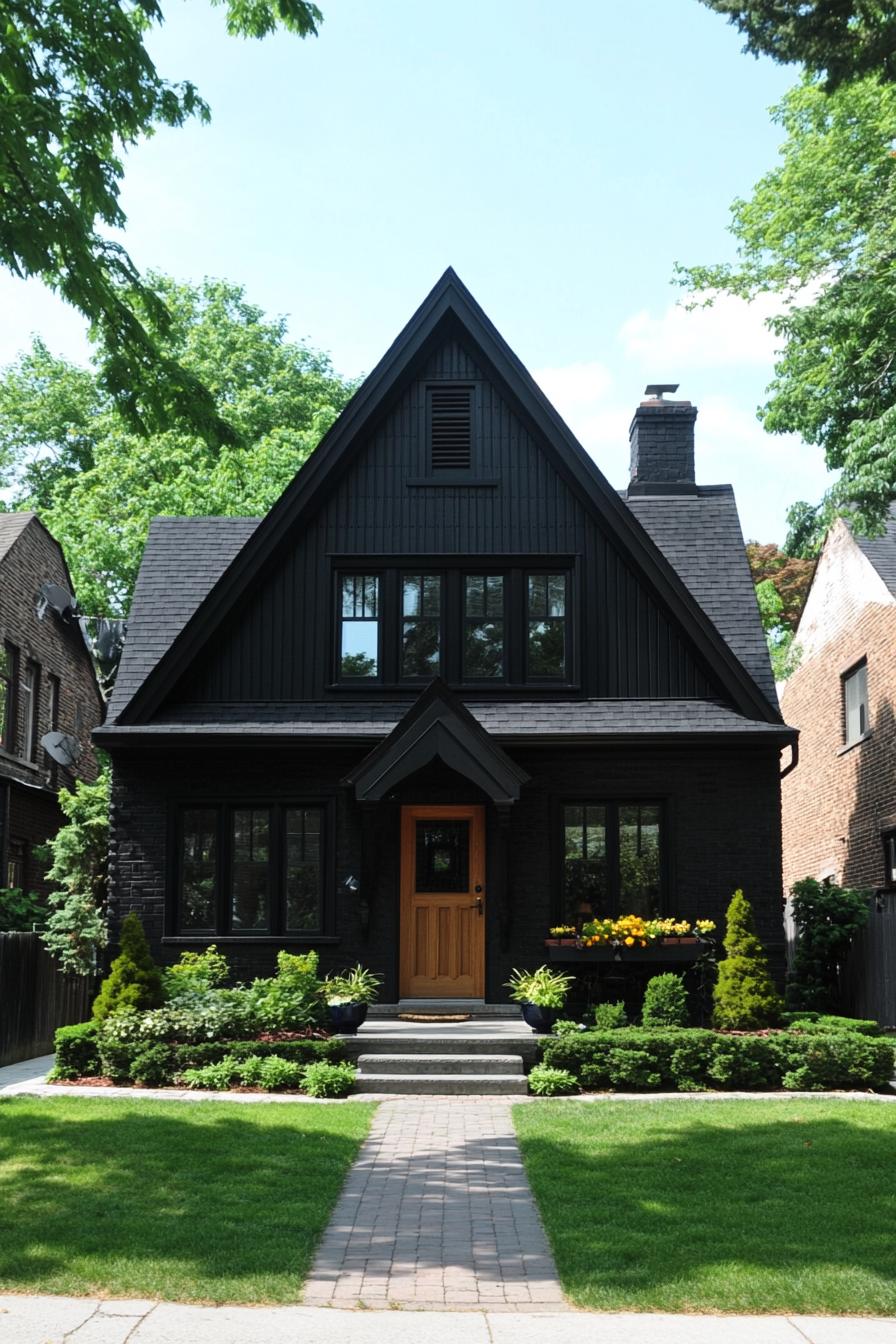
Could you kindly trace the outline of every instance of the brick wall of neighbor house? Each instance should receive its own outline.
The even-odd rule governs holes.
[[[800,729],[800,763],[783,782],[784,891],[803,876],[833,876],[841,884],[867,889],[884,884],[884,861],[881,832],[896,822],[896,603],[865,601],[869,583],[840,589],[836,623],[825,642],[813,626],[814,656],[804,662],[787,682],[782,695],[782,711],[786,722]],[[842,675],[864,657],[867,661],[870,736],[844,751]]]
[[[26,844],[26,883],[30,890],[45,894],[44,865],[32,854],[32,848],[54,834],[62,820],[55,794],[59,787],[72,787],[78,778],[95,779],[98,766],[90,732],[102,720],[103,708],[86,648],[78,626],[66,626],[50,611],[40,621],[37,616],[37,598],[40,585],[47,580],[68,588],[70,581],[58,546],[37,521],[32,519],[0,562],[0,640],[7,639],[18,648],[20,673],[29,660],[37,664],[40,671],[38,697],[38,740],[50,730],[50,675],[60,680],[58,728],[77,737],[84,751],[74,771],[58,766],[54,770],[39,745],[34,763],[25,759],[25,705],[18,695],[13,755],[0,748],[0,778],[10,781],[9,843]]]
[[[509,907],[502,911],[498,892],[488,886],[499,865],[500,828],[493,810],[488,807],[487,943],[487,998],[497,1000],[507,997],[501,986],[515,965],[536,965],[545,958],[543,939],[555,916],[561,853],[552,807],[565,798],[666,800],[670,846],[670,913],[716,919],[723,933],[725,909],[734,889],[741,885],[754,903],[759,929],[780,975],[783,967],[780,818],[777,749],[717,748],[525,748],[512,753],[533,779],[511,811]],[[350,874],[362,877],[371,908],[368,938],[362,936],[354,900],[336,896],[336,943],[319,945],[322,969],[335,969],[360,960],[385,976],[384,999],[393,1002],[397,990],[399,802],[377,804],[371,831],[375,852],[362,860],[362,810],[337,783],[366,749],[272,747],[221,750],[197,745],[189,751],[116,751],[113,776],[112,895],[116,923],[131,909],[141,916],[158,959],[173,962],[186,945],[162,941],[170,862],[169,817],[175,801],[171,781],[177,780],[176,802],[330,796],[336,798],[336,887]],[[482,802],[470,784],[429,771],[406,782],[401,797],[407,802]],[[237,979],[271,972],[278,947],[245,939],[226,948]]]
[[[19,648],[22,668],[28,659],[40,666],[39,713],[39,737],[49,731],[49,674],[57,676],[60,682],[59,730],[76,735],[84,748],[75,776],[59,768],[59,785],[72,783],[74,778],[95,779],[97,771],[95,750],[90,734],[102,719],[103,708],[81,632],[76,625],[66,626],[50,611],[40,621],[37,617],[37,598],[40,585],[47,580],[68,588],[70,582],[58,546],[40,524],[33,520],[0,563],[0,637],[7,638]],[[33,782],[48,776],[42,751],[34,767],[19,760],[5,762],[9,775]],[[16,740],[21,745],[24,731],[24,707],[19,699]]]

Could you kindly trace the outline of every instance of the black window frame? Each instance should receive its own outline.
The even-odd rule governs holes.
[[[445,570],[428,566],[409,566],[399,569],[397,577],[397,610],[396,614],[398,642],[396,676],[401,682],[409,684],[424,684],[436,676],[444,676],[446,648],[446,575]],[[404,673],[404,640],[405,624],[416,619],[433,619],[422,613],[418,617],[406,616],[404,610],[404,589],[406,579],[437,578],[439,583],[439,664],[438,671],[421,674]],[[380,602],[385,592],[387,602],[391,594],[389,584],[380,589]],[[421,587],[421,607],[423,598]]]
[[[384,635],[384,620],[386,585],[386,576],[381,568],[375,565],[366,565],[362,563],[352,567],[341,566],[335,573],[334,608],[336,614],[335,627],[335,680],[342,685],[365,687],[375,686],[383,683],[383,660],[386,643]],[[342,670],[342,650],[343,628],[346,623],[359,623],[375,619],[377,627],[377,667],[375,675],[363,676],[348,676]],[[374,578],[377,584],[376,617],[345,617],[343,610],[343,583],[346,578],[363,579]]]
[[[166,905],[166,936],[175,941],[207,941],[299,943],[334,940],[335,906],[335,799],[290,795],[278,796],[180,798],[172,802],[169,819],[169,887]],[[269,855],[269,928],[254,930],[233,929],[233,831],[234,813],[246,810],[270,810]],[[320,920],[316,929],[290,931],[287,927],[286,866],[286,812],[293,809],[317,809],[320,813]],[[181,924],[181,902],[183,875],[184,814],[203,810],[215,811],[216,872],[215,877],[215,923],[213,929],[184,929]]]
[[[437,575],[441,577],[440,678],[459,690],[531,693],[578,693],[581,689],[578,646],[579,557],[575,555],[538,556],[382,555],[369,558],[340,555],[329,556],[332,567],[332,625],[330,670],[325,680],[326,690],[342,692],[400,692],[409,686],[425,684],[431,677],[403,676],[402,663],[403,600],[402,583],[404,575]],[[503,676],[491,678],[465,677],[463,658],[466,625],[465,604],[465,578],[481,574],[504,579],[504,641]],[[531,575],[562,575],[565,580],[565,664],[561,677],[527,676],[529,623],[528,606],[528,582]],[[348,677],[341,675],[342,617],[342,584],[345,577],[366,576],[378,578],[378,668],[376,677]]]
[[[557,565],[548,567],[527,567],[523,579],[523,593],[525,604],[525,614],[523,631],[524,655],[524,681],[529,685],[564,685],[569,683],[570,652],[571,572],[567,567]],[[531,674],[529,669],[530,651],[530,626],[537,621],[563,621],[564,648],[563,671],[557,676],[538,676]],[[529,587],[531,578],[543,578],[547,581],[551,577],[561,577],[565,580],[564,603],[564,613],[562,617],[551,617],[546,614],[542,617],[533,618],[530,610],[529,599]]]
[[[12,755],[16,754],[17,742],[20,652],[17,646],[8,640],[3,640],[3,647],[8,659],[9,671],[2,676],[6,686],[6,693],[2,724],[0,724],[0,748]]]
[[[505,685],[510,679],[509,674],[511,634],[513,622],[510,612],[510,600],[512,577],[509,571],[501,567],[469,565],[460,570],[460,619],[457,663],[459,670],[459,683],[465,686],[490,687]],[[468,627],[474,623],[482,623],[488,616],[470,616],[467,611],[467,579],[479,577],[486,579],[499,577],[502,581],[502,669],[500,677],[467,677],[465,670],[466,643]]]
[[[852,747],[865,740],[871,733],[867,658],[863,657],[848,668],[841,675],[842,744],[844,748]],[[864,694],[860,702],[860,730],[855,736],[850,736],[849,729],[848,698],[848,685],[864,673]]]
[[[616,918],[632,912],[620,906],[621,888],[619,860],[620,848],[620,812],[624,807],[657,807],[659,815],[659,891],[657,917],[661,917],[668,912],[671,877],[671,808],[668,799],[658,794],[631,796],[590,795],[565,795],[554,800],[553,842],[551,860],[554,894],[552,905],[554,922],[566,922],[569,913],[566,900],[565,849],[565,812],[567,807],[605,808],[606,824],[607,886],[607,909],[594,911],[595,917]]]
[[[21,692],[24,715],[22,726],[22,758],[31,763],[37,762],[40,727],[41,665],[32,659],[27,658],[21,679]]]

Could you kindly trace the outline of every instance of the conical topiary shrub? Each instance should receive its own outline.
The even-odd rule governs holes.
[[[727,927],[724,942],[726,957],[719,965],[714,997],[713,1025],[717,1028],[731,1030],[754,1030],[772,1026],[779,1020],[782,1004],[769,973],[767,956],[755,931],[752,908],[741,890],[736,890],[727,912]]]
[[[101,1021],[115,1013],[130,1009],[141,1010],[160,1006],[163,1000],[161,975],[151,957],[147,940],[140,919],[132,912],[124,920],[121,927],[120,952],[113,962],[93,1006],[93,1020]]]

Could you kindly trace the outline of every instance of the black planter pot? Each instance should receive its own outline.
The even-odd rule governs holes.
[[[532,1029],[536,1034],[548,1034],[552,1031],[554,1024],[558,1019],[562,1010],[554,1008],[548,1008],[529,1003],[522,1003],[521,1008],[523,1019]]]
[[[354,1036],[367,1017],[368,1007],[367,1003],[346,1003],[335,1005],[329,1005],[331,1024],[335,1032]]]

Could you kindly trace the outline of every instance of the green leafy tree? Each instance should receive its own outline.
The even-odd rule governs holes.
[[[888,0],[765,0],[701,0],[705,5],[728,18],[747,38],[744,50],[758,56],[764,54],[783,64],[800,63],[813,73],[826,75],[826,88],[831,92],[843,83],[874,73],[887,82],[896,80],[896,14]]]
[[[869,907],[869,894],[807,877],[794,884],[791,893],[791,912],[798,933],[792,968],[788,976],[786,990],[787,1007],[795,1010],[836,1011],[840,1005],[840,970],[854,938],[867,922]]]
[[[162,126],[176,127],[193,117],[207,122],[210,110],[191,82],[172,83],[160,76],[146,48],[146,37],[165,17],[157,0],[0,0],[0,263],[18,276],[39,278],[88,319],[103,351],[97,370],[105,392],[114,397],[132,427],[146,432],[184,423],[212,443],[235,442],[235,430],[219,412],[212,390],[162,344],[170,319],[162,296],[145,284],[127,252],[104,231],[127,223],[120,199],[124,152]],[[316,32],[322,16],[316,6],[303,0],[225,0],[227,31],[236,36],[261,38],[280,25],[303,38]]]
[[[713,1026],[727,1030],[755,1030],[774,1025],[780,1017],[782,1003],[770,976],[767,957],[755,930],[752,908],[741,889],[734,893],[728,908],[725,942],[726,957],[719,965],[714,997]]]
[[[794,643],[794,632],[785,624],[783,603],[772,579],[767,579],[756,585],[757,600],[771,660],[773,672],[776,681],[786,680],[798,666],[800,650]]]
[[[99,1022],[117,1013],[132,1010],[143,1010],[159,1007],[163,1000],[162,975],[152,959],[143,926],[138,916],[132,912],[125,917],[121,926],[119,955],[115,958],[94,1002],[92,1012],[94,1020]]]
[[[57,885],[48,898],[52,910],[42,937],[48,949],[60,962],[64,971],[88,974],[94,972],[97,952],[107,944],[106,912],[109,793],[110,781],[108,771],[103,771],[94,783],[79,781],[73,791],[59,790],[59,804],[68,821],[48,843],[52,862],[46,882]]]
[[[43,928],[47,915],[46,909],[35,892],[25,892],[20,888],[0,888],[0,932],[21,931],[31,931],[37,928]]]
[[[753,582],[757,585],[766,580],[772,581],[782,603],[781,622],[792,631],[796,629],[814,572],[814,564],[812,560],[790,556],[775,545],[749,541],[745,548]]]
[[[849,513],[860,531],[879,532],[896,492],[896,265],[896,159],[892,148],[896,131],[896,86],[869,78],[845,85],[829,96],[817,81],[806,78],[771,111],[785,136],[778,165],[757,183],[750,198],[733,203],[731,229],[738,245],[738,261],[725,265],[678,267],[678,280],[708,303],[720,292],[751,299],[761,293],[779,294],[783,311],[769,323],[782,342],[768,398],[758,414],[769,432],[795,432],[823,448],[827,467],[841,474],[819,506],[800,501],[790,512],[791,532],[785,547],[789,553],[813,554],[834,512]]]
[[[236,444],[212,445],[199,434],[173,429],[148,438],[134,432],[95,371],[57,360],[40,341],[0,376],[0,460],[8,463],[4,482],[11,488],[13,507],[34,507],[65,549],[82,611],[111,616],[126,613],[151,518],[157,515],[258,515],[267,511],[346,403],[353,386],[337,376],[325,355],[287,339],[285,318],[270,318],[247,301],[241,286],[210,278],[195,286],[158,275],[150,281],[172,318],[163,341],[166,351],[206,385],[238,435]]]

